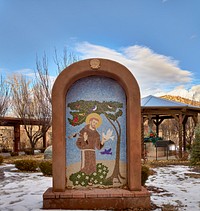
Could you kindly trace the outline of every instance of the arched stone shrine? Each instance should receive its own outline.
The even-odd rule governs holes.
[[[124,66],[116,62],[106,59],[92,58],[74,63],[62,71],[55,81],[52,92],[52,136],[53,156],[52,160],[53,164],[53,182],[52,187],[48,188],[43,196],[43,209],[125,209],[138,207],[142,207],[146,208],[150,207],[150,194],[145,188],[141,186],[141,120],[140,91],[136,80],[129,70]]]

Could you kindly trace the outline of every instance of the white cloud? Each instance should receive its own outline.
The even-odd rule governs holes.
[[[138,82],[141,91],[141,95],[144,96],[151,94],[153,95],[157,93],[166,92],[174,88],[174,87],[186,84],[192,81],[192,74],[190,71],[184,70],[179,67],[179,62],[170,57],[158,54],[154,52],[149,47],[135,45],[124,48],[117,50],[112,49],[101,46],[91,44],[91,43],[86,42],[76,44],[76,51],[81,54],[81,59],[92,58],[96,57],[110,59],[118,62],[122,64],[128,68],[133,74]]]
[[[33,78],[34,76],[35,78],[35,74],[34,70],[26,68],[17,70],[12,70],[12,71],[8,69],[6,69],[0,68],[0,73],[3,75],[8,75],[17,74],[22,75]]]
[[[14,75],[22,75],[26,77],[27,79],[31,81],[35,79],[37,75],[38,79],[39,77],[37,71],[36,72],[32,69],[25,68],[23,69],[15,70],[11,71],[7,69],[0,68],[0,75],[2,74],[3,76],[7,76],[8,80]],[[49,80],[50,84],[49,82],[50,89],[52,88],[57,76],[55,76],[51,75],[51,72],[49,76]]]
[[[27,68],[13,71],[14,74],[21,74],[25,76],[31,77],[35,77],[35,73],[34,70],[30,69],[25,69]]]
[[[159,92],[155,95],[159,96],[166,95],[166,94],[174,96],[179,96],[193,100],[198,101],[200,101],[200,85],[196,85],[192,86],[192,87],[188,89],[183,86],[180,86],[176,87],[172,90],[168,92]]]

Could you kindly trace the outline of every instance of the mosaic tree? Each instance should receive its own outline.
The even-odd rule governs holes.
[[[121,134],[122,132],[120,123],[118,119],[123,113],[122,109],[123,105],[122,103],[118,102],[108,101],[110,102],[102,101],[104,102],[94,101],[90,101],[78,100],[80,101],[73,102],[68,104],[68,106],[71,110],[70,113],[72,116],[72,118],[68,118],[69,123],[74,127],[80,125],[85,122],[86,118],[90,113],[94,112],[100,115],[104,115],[108,121],[112,126],[116,134],[117,139],[116,146],[116,152],[114,169],[112,175],[106,180],[108,185],[113,183],[113,179],[116,178],[121,183],[120,179],[126,179],[121,175],[119,166],[120,158],[120,152]]]

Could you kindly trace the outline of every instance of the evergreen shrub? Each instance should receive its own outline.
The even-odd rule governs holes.
[[[52,161],[48,160],[40,162],[39,167],[41,171],[43,174],[43,175],[47,176],[51,176],[52,174]]]
[[[195,129],[195,137],[194,141],[192,145],[191,151],[190,162],[191,165],[196,165],[200,164],[200,124],[198,124]]]
[[[34,154],[34,150],[30,149],[32,148],[27,148],[25,149],[24,150],[25,154],[28,155],[33,155]]]
[[[10,155],[13,156],[18,156],[20,154],[17,152],[11,152]]]
[[[3,156],[0,155],[0,164],[2,164],[4,159]]]
[[[23,159],[25,160],[16,160],[14,163],[16,168],[20,170],[21,171],[37,171],[37,169],[39,165],[39,163],[35,160],[27,159]]]
[[[148,166],[142,165],[141,176],[141,180],[142,186],[144,186],[150,174],[150,170]]]

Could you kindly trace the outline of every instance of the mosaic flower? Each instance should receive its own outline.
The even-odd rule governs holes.
[[[71,174],[69,178],[72,182],[74,186],[80,185],[82,186],[86,186],[90,184],[95,184],[95,185],[99,184],[103,185],[107,185],[106,180],[105,181],[108,172],[108,168],[102,164],[97,164],[97,168],[96,172],[92,173],[93,174],[88,175],[80,171],[75,173]]]

